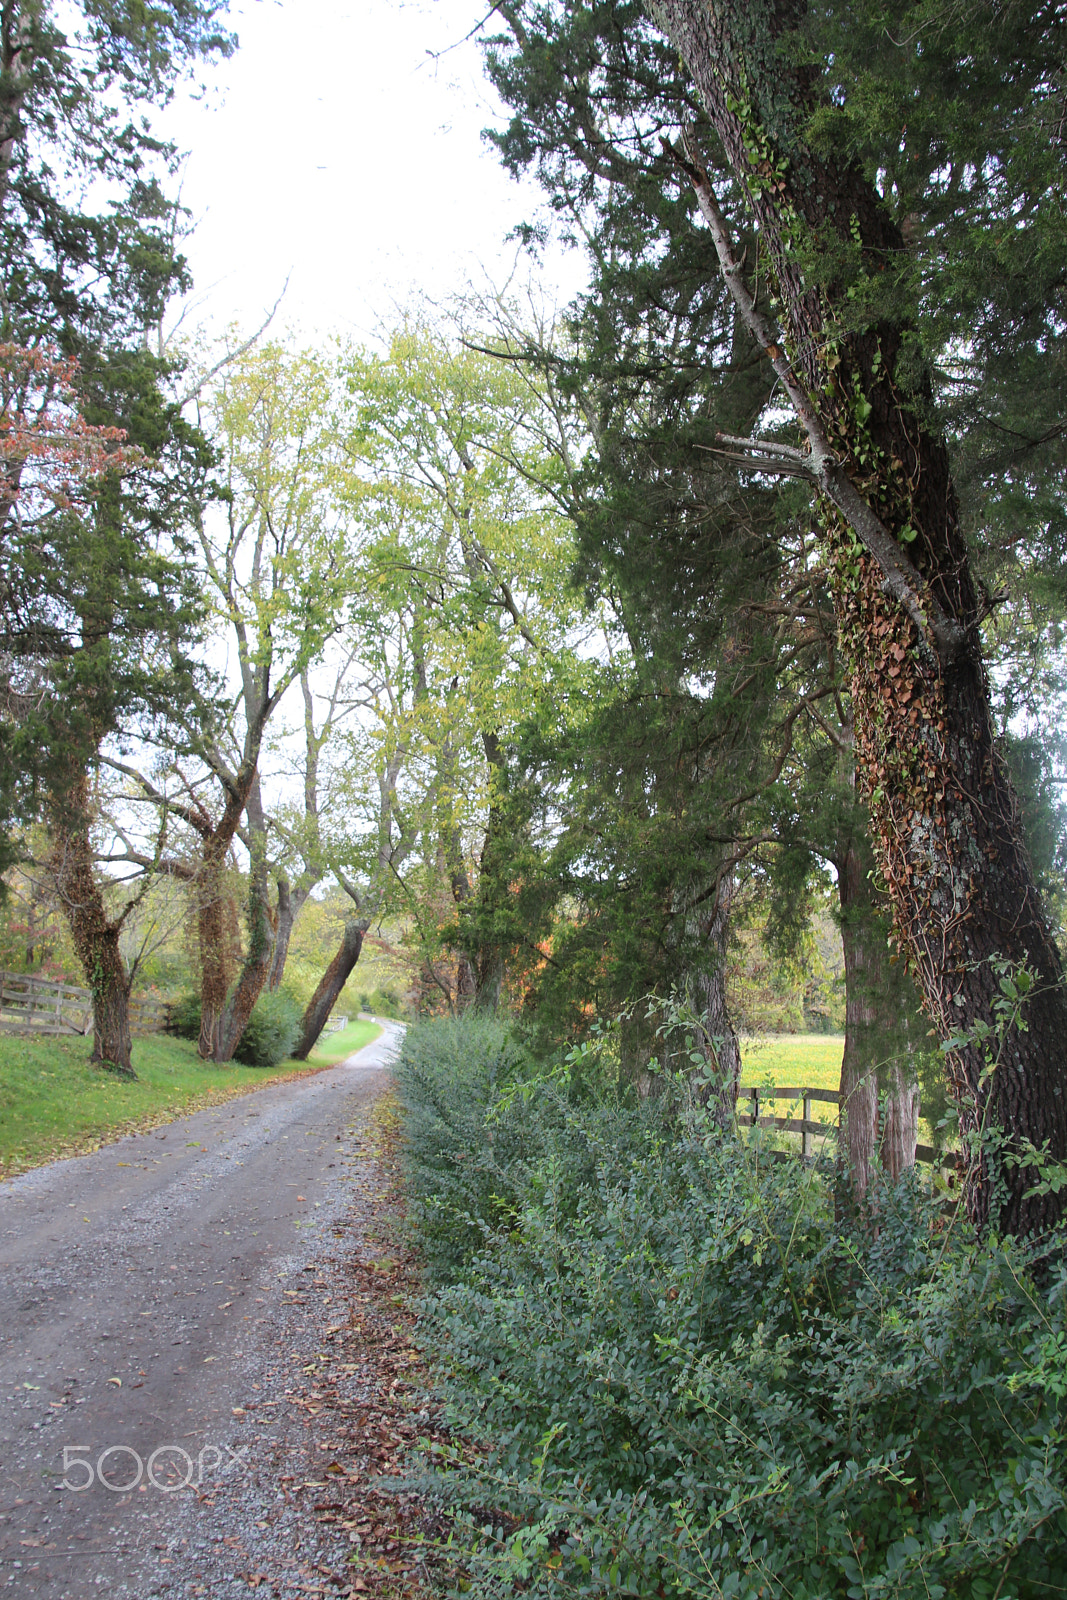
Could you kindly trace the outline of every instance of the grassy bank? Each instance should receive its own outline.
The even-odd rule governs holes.
[[[372,1042],[382,1031],[380,1024],[368,1019],[354,1019],[343,1029],[321,1038],[311,1053],[310,1061],[322,1064],[335,1064]]]
[[[194,1043],[159,1034],[134,1041],[133,1062],[139,1079],[133,1083],[89,1066],[90,1041],[79,1038],[29,1039],[0,1035],[0,1176],[7,1177],[57,1158],[88,1152],[127,1133],[143,1131],[187,1113],[280,1080],[323,1070],[330,1061],[286,1062],[270,1070],[233,1065],[221,1066],[199,1060]]]

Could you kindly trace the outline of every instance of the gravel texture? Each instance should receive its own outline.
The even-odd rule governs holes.
[[[389,1025],[382,1037],[346,1062],[310,1078],[273,1086],[85,1156],[39,1169],[0,1186],[0,1245],[5,1295],[0,1344],[0,1592],[73,1600],[107,1590],[119,1600],[164,1596],[395,1594],[418,1584],[422,1571],[419,1540],[435,1531],[422,1505],[384,1483],[417,1437],[432,1430],[410,1343],[411,1269],[396,1227],[391,1167],[383,1157],[382,1099],[399,1030]]]

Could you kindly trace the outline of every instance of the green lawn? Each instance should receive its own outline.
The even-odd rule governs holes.
[[[342,1060],[371,1042],[383,1031],[378,1023],[368,1020],[354,1019],[343,1029],[321,1038],[310,1054],[311,1061],[326,1064],[332,1064]]]
[[[200,1061],[194,1043],[160,1034],[134,1040],[132,1059],[139,1081],[124,1080],[89,1066],[90,1041],[79,1038],[27,1039],[0,1034],[0,1176],[6,1177],[57,1158],[91,1151],[128,1133],[147,1130],[186,1113],[285,1078],[321,1071],[328,1061],[286,1062],[270,1070]]]

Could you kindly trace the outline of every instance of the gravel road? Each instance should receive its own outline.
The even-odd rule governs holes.
[[[0,1591],[52,1600],[78,1600],[106,1589],[117,1598],[206,1592],[194,1582],[197,1549],[208,1547],[215,1500],[258,1482],[260,1528],[272,1524],[258,1463],[269,1457],[274,1423],[269,1376],[292,1334],[288,1306],[310,1280],[302,1276],[342,1238],[366,1154],[358,1134],[383,1087],[401,1029],[389,1023],[379,1039],[335,1068],[305,1079],[271,1086],[84,1156],[38,1169],[0,1186],[0,1256],[3,1290],[0,1324]]]

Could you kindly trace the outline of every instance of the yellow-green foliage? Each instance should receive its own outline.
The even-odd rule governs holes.
[[[271,1070],[201,1062],[193,1043],[161,1035],[134,1041],[133,1061],[138,1081],[128,1081],[89,1066],[89,1040],[60,1038],[37,1040],[0,1035],[0,1175],[9,1176],[52,1159],[87,1152],[129,1133],[146,1130],[184,1114],[294,1075],[321,1070],[324,1063],[285,1063]]]

